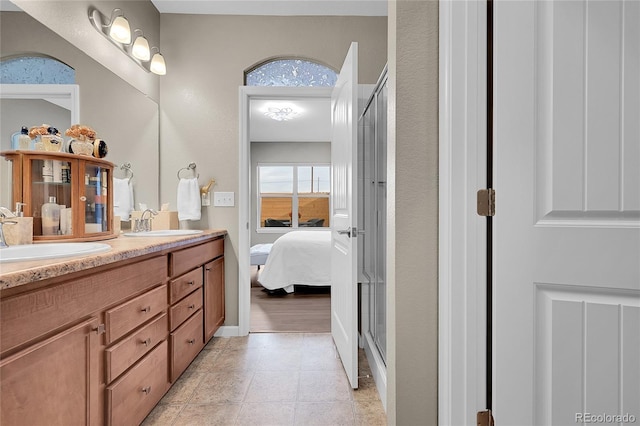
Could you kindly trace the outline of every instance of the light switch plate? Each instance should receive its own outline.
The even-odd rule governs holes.
[[[214,192],[214,206],[234,207],[235,203],[234,196],[234,192]]]

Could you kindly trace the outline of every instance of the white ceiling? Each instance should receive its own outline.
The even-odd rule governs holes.
[[[302,99],[298,98],[294,100],[278,99],[252,99],[250,105],[250,141],[255,142],[326,142],[330,140],[331,119],[330,108],[330,100],[326,98],[316,98]],[[287,121],[277,121],[264,115],[265,111],[271,106],[279,108],[289,107],[299,112],[297,116]]]
[[[205,14],[238,15],[251,15],[308,16],[312,15],[329,16],[387,16],[387,0],[151,0],[160,13]]]

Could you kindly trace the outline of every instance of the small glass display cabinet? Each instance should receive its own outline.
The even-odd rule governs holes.
[[[24,203],[23,208],[24,216],[33,216],[33,241],[65,240],[72,241],[91,241],[115,238],[113,222],[113,193],[112,176],[114,165],[108,161],[88,156],[63,153],[36,151],[7,151],[0,154],[12,163],[12,207],[19,203]]]

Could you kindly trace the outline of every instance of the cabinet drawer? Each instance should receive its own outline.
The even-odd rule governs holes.
[[[171,382],[174,382],[187,367],[204,346],[203,341],[203,315],[202,310],[200,310],[184,323],[174,332],[170,334],[171,348]]]
[[[181,276],[171,281],[170,282],[170,299],[169,303],[172,304],[179,300],[199,287],[203,286],[203,269],[200,267]]]
[[[106,406],[108,425],[139,425],[169,388],[168,375],[168,345],[166,339],[147,355],[129,371],[111,385],[106,388],[107,408]]]
[[[114,308],[106,311],[105,317],[106,327],[106,339],[108,344],[123,336],[135,328],[153,317],[167,308],[167,285],[162,285]]]
[[[181,323],[203,306],[203,293],[202,288],[200,288],[170,308],[170,317],[171,331],[175,330]]]
[[[41,338],[52,330],[74,323],[80,318],[86,317],[129,298],[131,295],[150,289],[167,281],[167,254],[153,258],[81,277],[64,281],[60,284],[48,285],[38,290],[0,299],[0,352],[4,353],[33,339]]]
[[[224,254],[224,238],[221,238],[196,246],[188,248],[171,253],[171,258],[170,262],[171,268],[170,272],[171,276],[178,276],[215,258]]]
[[[106,356],[106,382],[109,383],[121,374],[161,341],[166,339],[168,332],[168,315],[164,313],[147,325],[141,328],[123,340],[112,347],[105,350]]]

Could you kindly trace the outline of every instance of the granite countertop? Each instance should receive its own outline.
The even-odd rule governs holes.
[[[155,253],[193,243],[208,241],[227,234],[227,230],[217,230],[205,230],[202,234],[165,237],[132,237],[120,236],[114,239],[99,241],[111,246],[111,250],[101,253],[82,256],[67,257],[34,261],[9,262],[0,264],[0,290],[12,288],[42,280],[89,269],[148,254]]]

